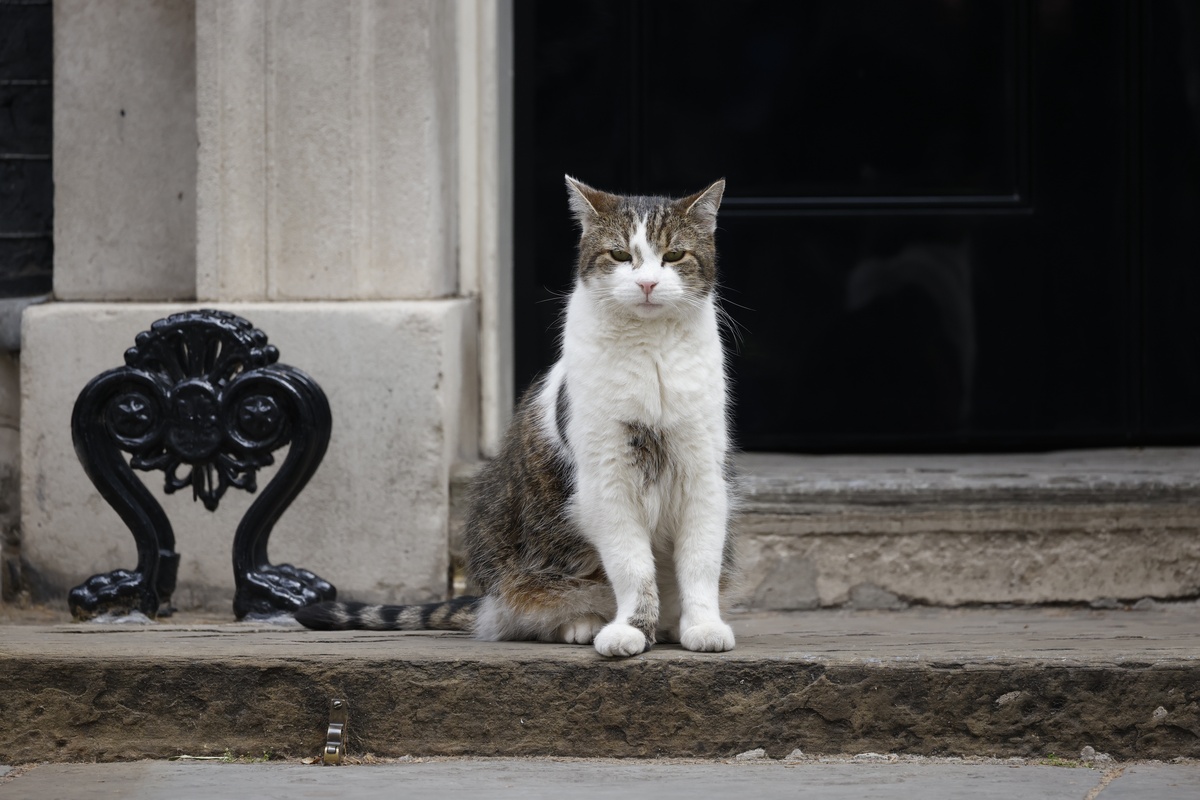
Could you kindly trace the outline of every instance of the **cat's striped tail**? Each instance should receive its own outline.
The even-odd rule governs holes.
[[[478,597],[459,597],[448,601],[414,605],[374,605],[358,602],[344,602],[330,601],[304,607],[294,613],[296,620],[306,627],[317,630],[389,630],[409,631],[432,630],[470,631],[474,624],[478,607],[482,599]]]

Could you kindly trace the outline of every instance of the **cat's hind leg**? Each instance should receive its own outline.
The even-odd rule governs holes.
[[[609,621],[599,614],[591,613],[562,624],[555,631],[551,641],[573,644],[592,644],[596,636]]]
[[[481,604],[475,630],[478,638],[492,640],[533,640],[555,643],[591,644],[597,632],[603,628],[615,610],[609,590],[600,573],[598,577],[572,578],[559,575],[527,574],[505,581]]]

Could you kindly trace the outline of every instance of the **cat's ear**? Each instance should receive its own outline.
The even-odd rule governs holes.
[[[725,187],[725,179],[719,179],[703,191],[682,199],[677,204],[684,214],[691,217],[702,224],[710,234],[715,232],[716,227],[717,213]]]
[[[589,228],[590,223],[602,214],[614,210],[618,201],[617,197],[591,187],[568,175],[564,177],[568,188],[568,201],[573,214],[585,234]]]

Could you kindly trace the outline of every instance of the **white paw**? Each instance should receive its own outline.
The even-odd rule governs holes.
[[[637,628],[621,622],[612,622],[601,629],[599,633],[595,635],[594,646],[601,655],[613,657],[626,657],[641,654],[649,648],[645,635]]]
[[[606,625],[606,620],[598,615],[589,614],[566,623],[559,626],[556,632],[557,640],[564,643],[577,644],[588,644],[592,643],[596,635]]]
[[[733,631],[728,625],[717,620],[694,625],[684,630],[680,640],[683,647],[688,650],[703,652],[719,652],[733,649],[735,642]]]

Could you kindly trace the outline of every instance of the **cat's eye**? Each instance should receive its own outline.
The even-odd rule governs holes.
[[[680,261],[685,255],[687,251],[675,249],[677,250],[670,250],[663,254],[663,261],[666,263],[672,263]]]
[[[632,260],[632,255],[626,251],[618,249],[609,250],[609,255],[615,260],[619,262],[628,262]]]

